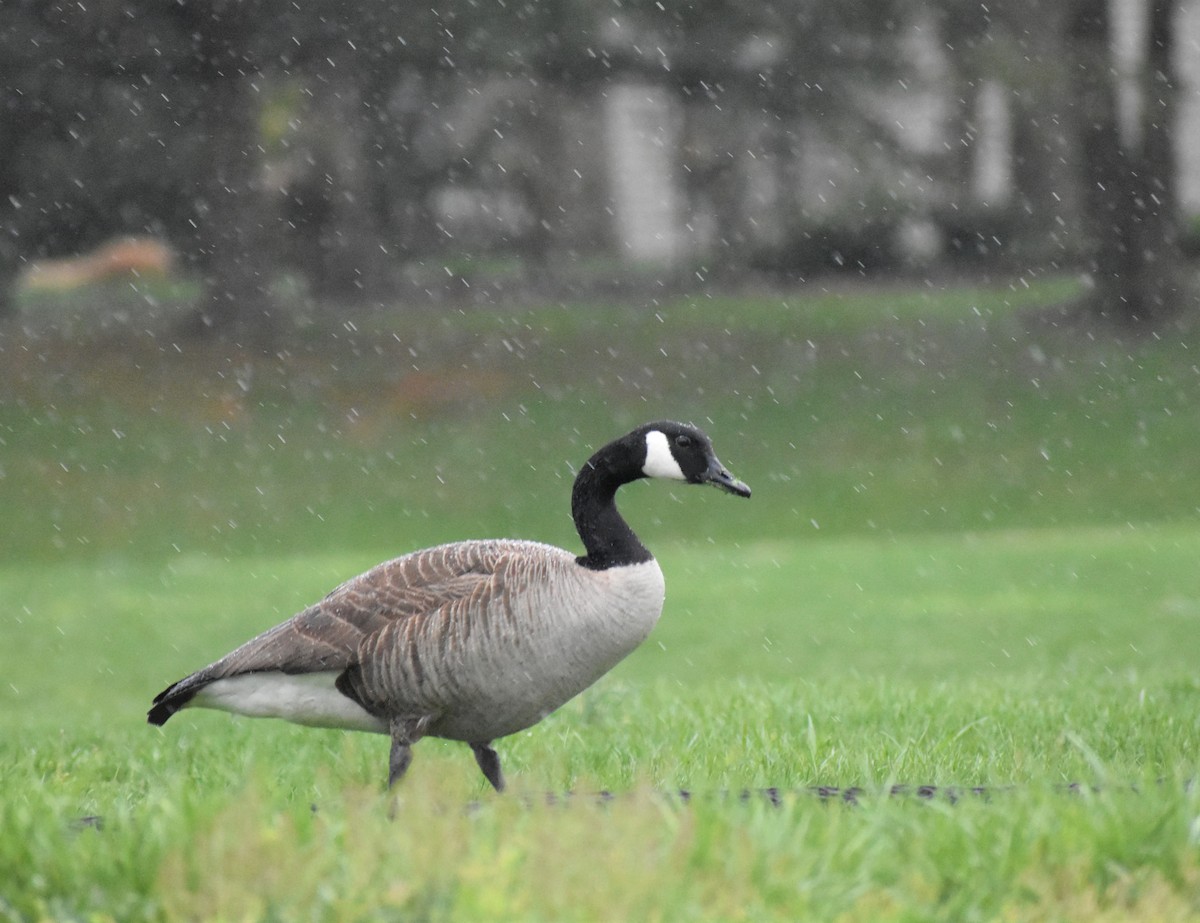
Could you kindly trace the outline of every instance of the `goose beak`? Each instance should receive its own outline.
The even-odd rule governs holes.
[[[750,487],[737,478],[714,457],[712,457],[708,467],[701,478],[702,483],[708,483],[713,484],[725,491],[748,499],[751,495]]]

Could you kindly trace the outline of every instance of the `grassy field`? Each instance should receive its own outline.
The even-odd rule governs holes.
[[[1194,463],[1200,420],[1200,333],[1192,329],[1139,338],[1058,323],[1037,309],[1071,295],[1067,280],[982,288],[870,289],[675,299],[664,303],[364,311],[293,319],[269,352],[173,340],[161,324],[88,325],[87,305],[28,306],[25,321],[0,329],[0,625],[0,920],[1200,920],[1200,678],[1200,471]],[[447,539],[506,534],[576,545],[566,508],[573,465],[623,428],[664,415],[704,423],[724,461],[756,491],[745,504],[714,492],[639,483],[622,492],[623,510],[661,560],[669,588],[665,616],[649,642],[601,683],[534,729],[498,744],[514,792],[491,795],[464,746],[424,740],[400,790],[385,794],[387,740],[193,712],[153,730],[143,715],[153,693],[384,557]],[[860,787],[856,805],[818,796],[816,786]],[[935,798],[886,794],[895,784],[939,786]]]

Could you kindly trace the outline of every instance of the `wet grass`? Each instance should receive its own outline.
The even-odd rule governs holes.
[[[381,791],[387,743],[381,738],[198,715],[161,732],[122,723],[48,734],[27,728],[7,732],[2,766],[9,786],[0,806],[0,869],[6,880],[0,912],[12,919],[513,919],[641,919],[724,920],[742,918],[1149,920],[1195,919],[1200,860],[1194,836],[1200,801],[1193,779],[1199,686],[1148,675],[1065,681],[1033,676],[926,684],[891,678],[780,682],[720,679],[704,684],[611,682],[539,727],[502,745],[514,790],[502,798],[484,790],[466,747],[423,741],[409,776],[394,797]],[[898,779],[988,785],[987,795],[888,797],[885,788]],[[820,799],[808,787],[827,778],[863,787],[855,806]],[[768,783],[782,788],[774,802],[756,791]],[[695,793],[685,805],[672,792],[678,786]],[[611,801],[593,797],[602,787],[619,793]],[[1078,791],[1064,783],[1089,779]]]
[[[1054,280],[999,288],[770,294],[615,306],[360,312],[296,325],[269,353],[173,340],[168,333],[27,324],[0,329],[0,600],[0,777],[0,920],[512,919],[1181,920],[1200,916],[1199,691],[1194,666],[1200,602],[1200,481],[1193,461],[1200,414],[1195,331],[1141,338],[1056,326],[1027,307],[1063,299],[1071,284]],[[384,794],[385,739],[188,712],[156,731],[142,717],[155,691],[391,553],[463,536],[518,535],[574,546],[566,505],[573,465],[621,427],[663,415],[706,423],[724,460],[756,489],[751,502],[660,484],[631,485],[622,504],[667,573],[668,607],[653,638],[603,682],[536,728],[499,744],[514,796],[492,797],[463,746],[424,740],[399,794]],[[959,802],[882,795],[896,783],[989,789]],[[811,787],[862,787],[857,807],[819,800]],[[769,786],[783,790],[782,805],[736,794]],[[579,792],[568,806],[545,804],[544,793]]]
[[[692,419],[709,427],[724,458],[764,498],[731,517],[721,498],[646,499],[647,521],[663,520],[661,533],[786,538],[813,532],[898,534],[1191,519],[1200,505],[1200,482],[1192,462],[1200,415],[1197,331],[1140,339],[1054,327],[1029,312],[1064,297],[1064,283],[1054,280],[1031,289],[879,291],[679,299],[664,304],[432,309],[361,312],[285,330],[269,353],[188,341],[133,326],[89,338],[9,327],[0,332],[0,500],[11,526],[0,534],[0,555],[9,560],[126,554],[136,556],[283,554],[333,548],[400,549],[473,534],[524,534],[567,543],[573,537],[564,502],[574,466],[614,432],[656,416]]]
[[[1063,686],[1084,677],[1190,677],[1196,651],[1187,643],[1200,616],[1200,530],[1176,526],[1009,531],[897,538],[851,537],[756,541],[723,547],[702,541],[659,543],[657,551],[669,584],[665,614],[650,642],[616,670],[615,680],[635,684],[658,681],[690,686],[701,676],[812,683],[889,678],[918,684],[1035,676]],[[7,644],[0,707],[6,722],[104,724],[115,717],[140,723],[148,695],[312,602],[334,585],[376,563],[382,555],[340,553],[280,557],[188,558],[163,561],[112,560],[0,567]]]

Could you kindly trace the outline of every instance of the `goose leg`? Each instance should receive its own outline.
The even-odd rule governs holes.
[[[470,744],[475,756],[478,765],[489,782],[497,792],[503,792],[505,785],[498,755],[488,742]]]
[[[406,772],[411,762],[412,756],[411,747],[420,737],[417,722],[410,719],[394,718],[388,723],[391,737],[391,746],[389,758],[389,768],[388,787],[392,788]]]

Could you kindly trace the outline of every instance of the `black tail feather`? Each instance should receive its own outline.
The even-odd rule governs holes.
[[[162,725],[173,715],[187,704],[196,693],[198,687],[186,685],[186,681],[180,681],[168,687],[156,696],[147,715],[148,723],[158,726]]]

